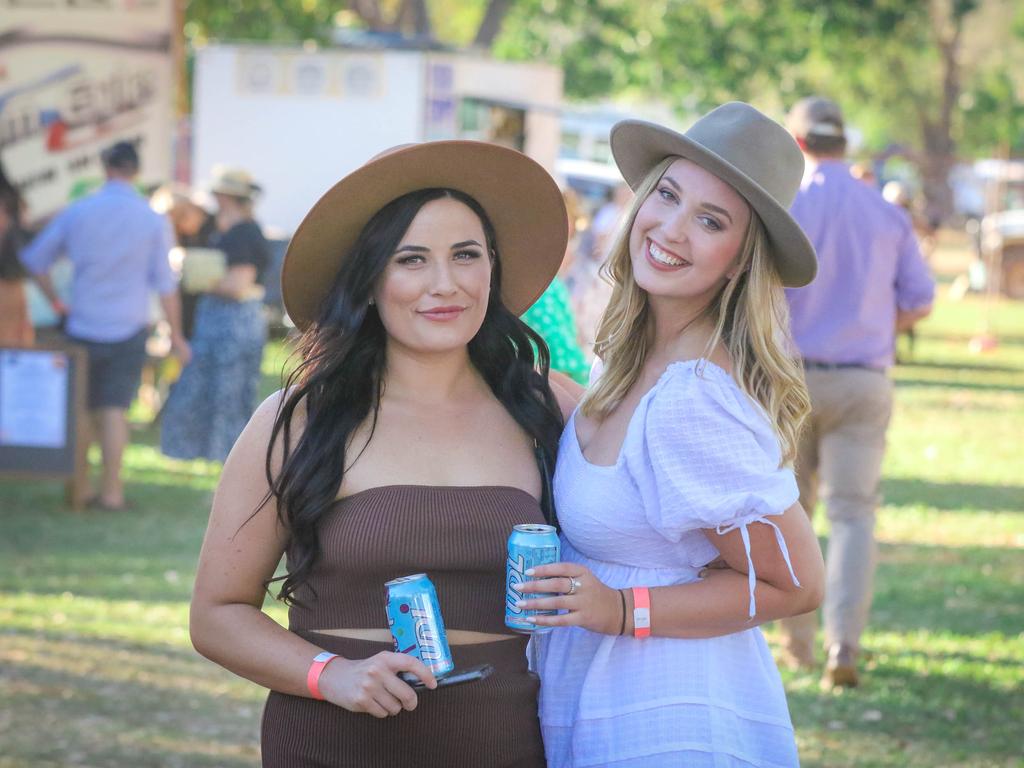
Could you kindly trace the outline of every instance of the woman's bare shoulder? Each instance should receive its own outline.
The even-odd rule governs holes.
[[[581,400],[585,392],[584,388],[568,376],[558,371],[551,371],[549,375],[549,383],[558,403],[563,415],[563,419],[567,420]]]

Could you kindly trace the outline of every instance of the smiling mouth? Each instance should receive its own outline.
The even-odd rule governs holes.
[[[445,306],[432,308],[428,310],[422,310],[417,313],[428,319],[437,321],[452,320],[458,318],[466,308],[459,306]]]
[[[690,262],[672,254],[663,249],[656,243],[648,237],[647,242],[647,254],[650,260],[657,265],[668,268],[676,268],[690,265]]]

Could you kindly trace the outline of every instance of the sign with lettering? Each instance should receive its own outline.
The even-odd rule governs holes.
[[[103,178],[99,155],[102,149],[119,140],[133,141],[139,150],[142,166],[140,180],[145,183],[166,181],[170,174],[171,157],[173,70],[171,43],[174,0],[0,0],[0,157],[9,176],[19,185],[28,204],[30,221],[57,212],[87,180]]]

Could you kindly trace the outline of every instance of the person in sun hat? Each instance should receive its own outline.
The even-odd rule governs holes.
[[[257,406],[263,351],[268,331],[263,305],[265,275],[272,258],[271,248],[252,212],[260,188],[246,170],[216,165],[210,189],[217,205],[216,230],[209,236],[206,250],[187,253],[187,260],[203,259],[215,261],[202,267],[194,261],[183,266],[193,274],[202,271],[210,280],[203,288],[187,287],[201,293],[195,304],[191,341],[193,358],[172,388],[161,416],[161,450],[167,457],[224,461]]]
[[[852,179],[844,158],[847,141],[843,116],[838,104],[816,95],[796,102],[786,120],[807,159],[808,169],[791,211],[818,251],[821,272],[812,284],[787,290],[793,337],[802,356],[813,410],[800,443],[797,463],[802,505],[809,515],[815,510],[820,482],[830,526],[825,599],[823,608],[826,655],[824,681],[826,686],[855,686],[859,681],[857,658],[872,599],[875,550],[874,525],[886,432],[892,409],[892,384],[886,372],[893,363],[896,335],[930,313],[935,285],[922,255],[908,214],[887,202],[879,191]],[[782,622],[787,664],[815,669],[816,613],[810,613]]]
[[[611,131],[611,147],[620,171],[637,195],[605,265],[615,287],[599,329],[591,384],[564,429],[554,481],[564,562],[533,569],[538,578],[523,589],[557,596],[524,600],[524,609],[559,609],[558,616],[536,616],[536,625],[555,628],[532,641],[541,685],[540,716],[549,766],[797,766],[798,755],[782,682],[758,624],[814,609],[821,598],[824,568],[817,539],[800,503],[792,466],[799,428],[810,407],[801,369],[788,348],[784,286],[806,285],[816,275],[815,251],[787,211],[804,171],[801,152],[783,127],[746,104],[732,101],[707,113],[684,134],[640,120],[621,121]]]
[[[544,766],[537,710],[537,680],[527,669],[525,639],[504,627],[506,539],[515,524],[554,520],[546,478],[562,427],[560,409],[547,383],[548,355],[542,340],[517,317],[537,299],[558,270],[567,243],[567,215],[558,187],[541,166],[514,150],[474,141],[444,141],[398,147],[372,159],[328,190],[310,210],[290,242],[281,274],[284,306],[301,333],[297,365],[283,389],[261,404],[225,463],[200,560],[192,604],[191,634],[198,651],[226,668],[271,689],[262,718],[263,766],[490,765]],[[384,610],[386,581],[426,572],[435,585],[457,670],[488,662],[496,671],[485,679],[437,692],[431,672],[412,656],[394,652]],[[289,604],[288,628],[280,627],[260,610],[282,554],[287,558],[278,597]],[[398,676],[401,671],[418,677],[428,688],[418,693]]]

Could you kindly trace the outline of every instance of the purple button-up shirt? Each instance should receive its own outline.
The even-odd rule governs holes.
[[[885,368],[893,364],[897,310],[915,310],[932,304],[935,284],[923,259],[907,213],[884,199],[877,190],[852,177],[845,162],[826,161],[810,167],[790,211],[817,251],[819,265],[816,279],[807,287],[785,290],[790,306],[792,334],[802,356],[808,360]]]
[[[117,342],[133,336],[149,322],[151,291],[165,296],[176,290],[176,279],[167,260],[173,239],[169,222],[150,208],[146,200],[127,182],[111,180],[93,194],[68,206],[25,248],[20,257],[27,269],[34,274],[46,272],[60,255],[66,255],[74,266],[66,331],[72,336],[90,341]]]

